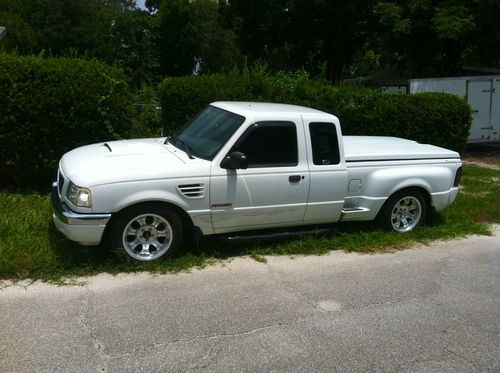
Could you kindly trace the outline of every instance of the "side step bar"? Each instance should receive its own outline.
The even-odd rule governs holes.
[[[290,238],[307,235],[321,234],[330,233],[334,228],[315,228],[317,229],[303,230],[292,231],[278,232],[270,232],[254,233],[235,235],[222,235],[218,237],[222,241],[230,243],[238,243],[256,240],[274,240],[281,239]]]

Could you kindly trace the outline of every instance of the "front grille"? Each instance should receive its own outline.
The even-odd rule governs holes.
[[[59,194],[62,195],[62,192],[64,184],[64,178],[61,172],[59,170],[58,173],[58,186]]]

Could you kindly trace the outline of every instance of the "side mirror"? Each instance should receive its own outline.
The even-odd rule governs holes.
[[[228,169],[247,169],[248,165],[248,163],[247,156],[241,152],[236,151],[225,157],[220,164],[221,168]]]

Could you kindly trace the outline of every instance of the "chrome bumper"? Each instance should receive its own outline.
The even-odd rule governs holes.
[[[83,214],[74,212],[70,210],[68,206],[62,202],[60,200],[57,188],[57,182],[52,183],[52,190],[51,195],[52,205],[54,213],[60,221],[66,224],[77,225],[104,225],[108,222],[111,217],[111,214]]]
[[[60,200],[56,181],[52,185],[51,198],[53,213],[53,218],[56,228],[61,232],[69,239],[80,243],[84,245],[96,245],[100,243],[106,225],[111,217],[111,214],[83,214],[74,212],[64,203]]]

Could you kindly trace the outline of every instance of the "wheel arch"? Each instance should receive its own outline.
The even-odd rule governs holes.
[[[423,197],[425,201],[426,207],[426,214],[425,216],[426,220],[432,216],[432,198],[430,193],[428,189],[420,185],[413,185],[411,186],[406,186],[400,189],[394,190],[388,197],[384,203],[381,207],[377,215],[376,220],[379,220],[381,215],[386,208],[388,204],[393,196],[404,191],[409,192],[414,191],[420,193]]]

